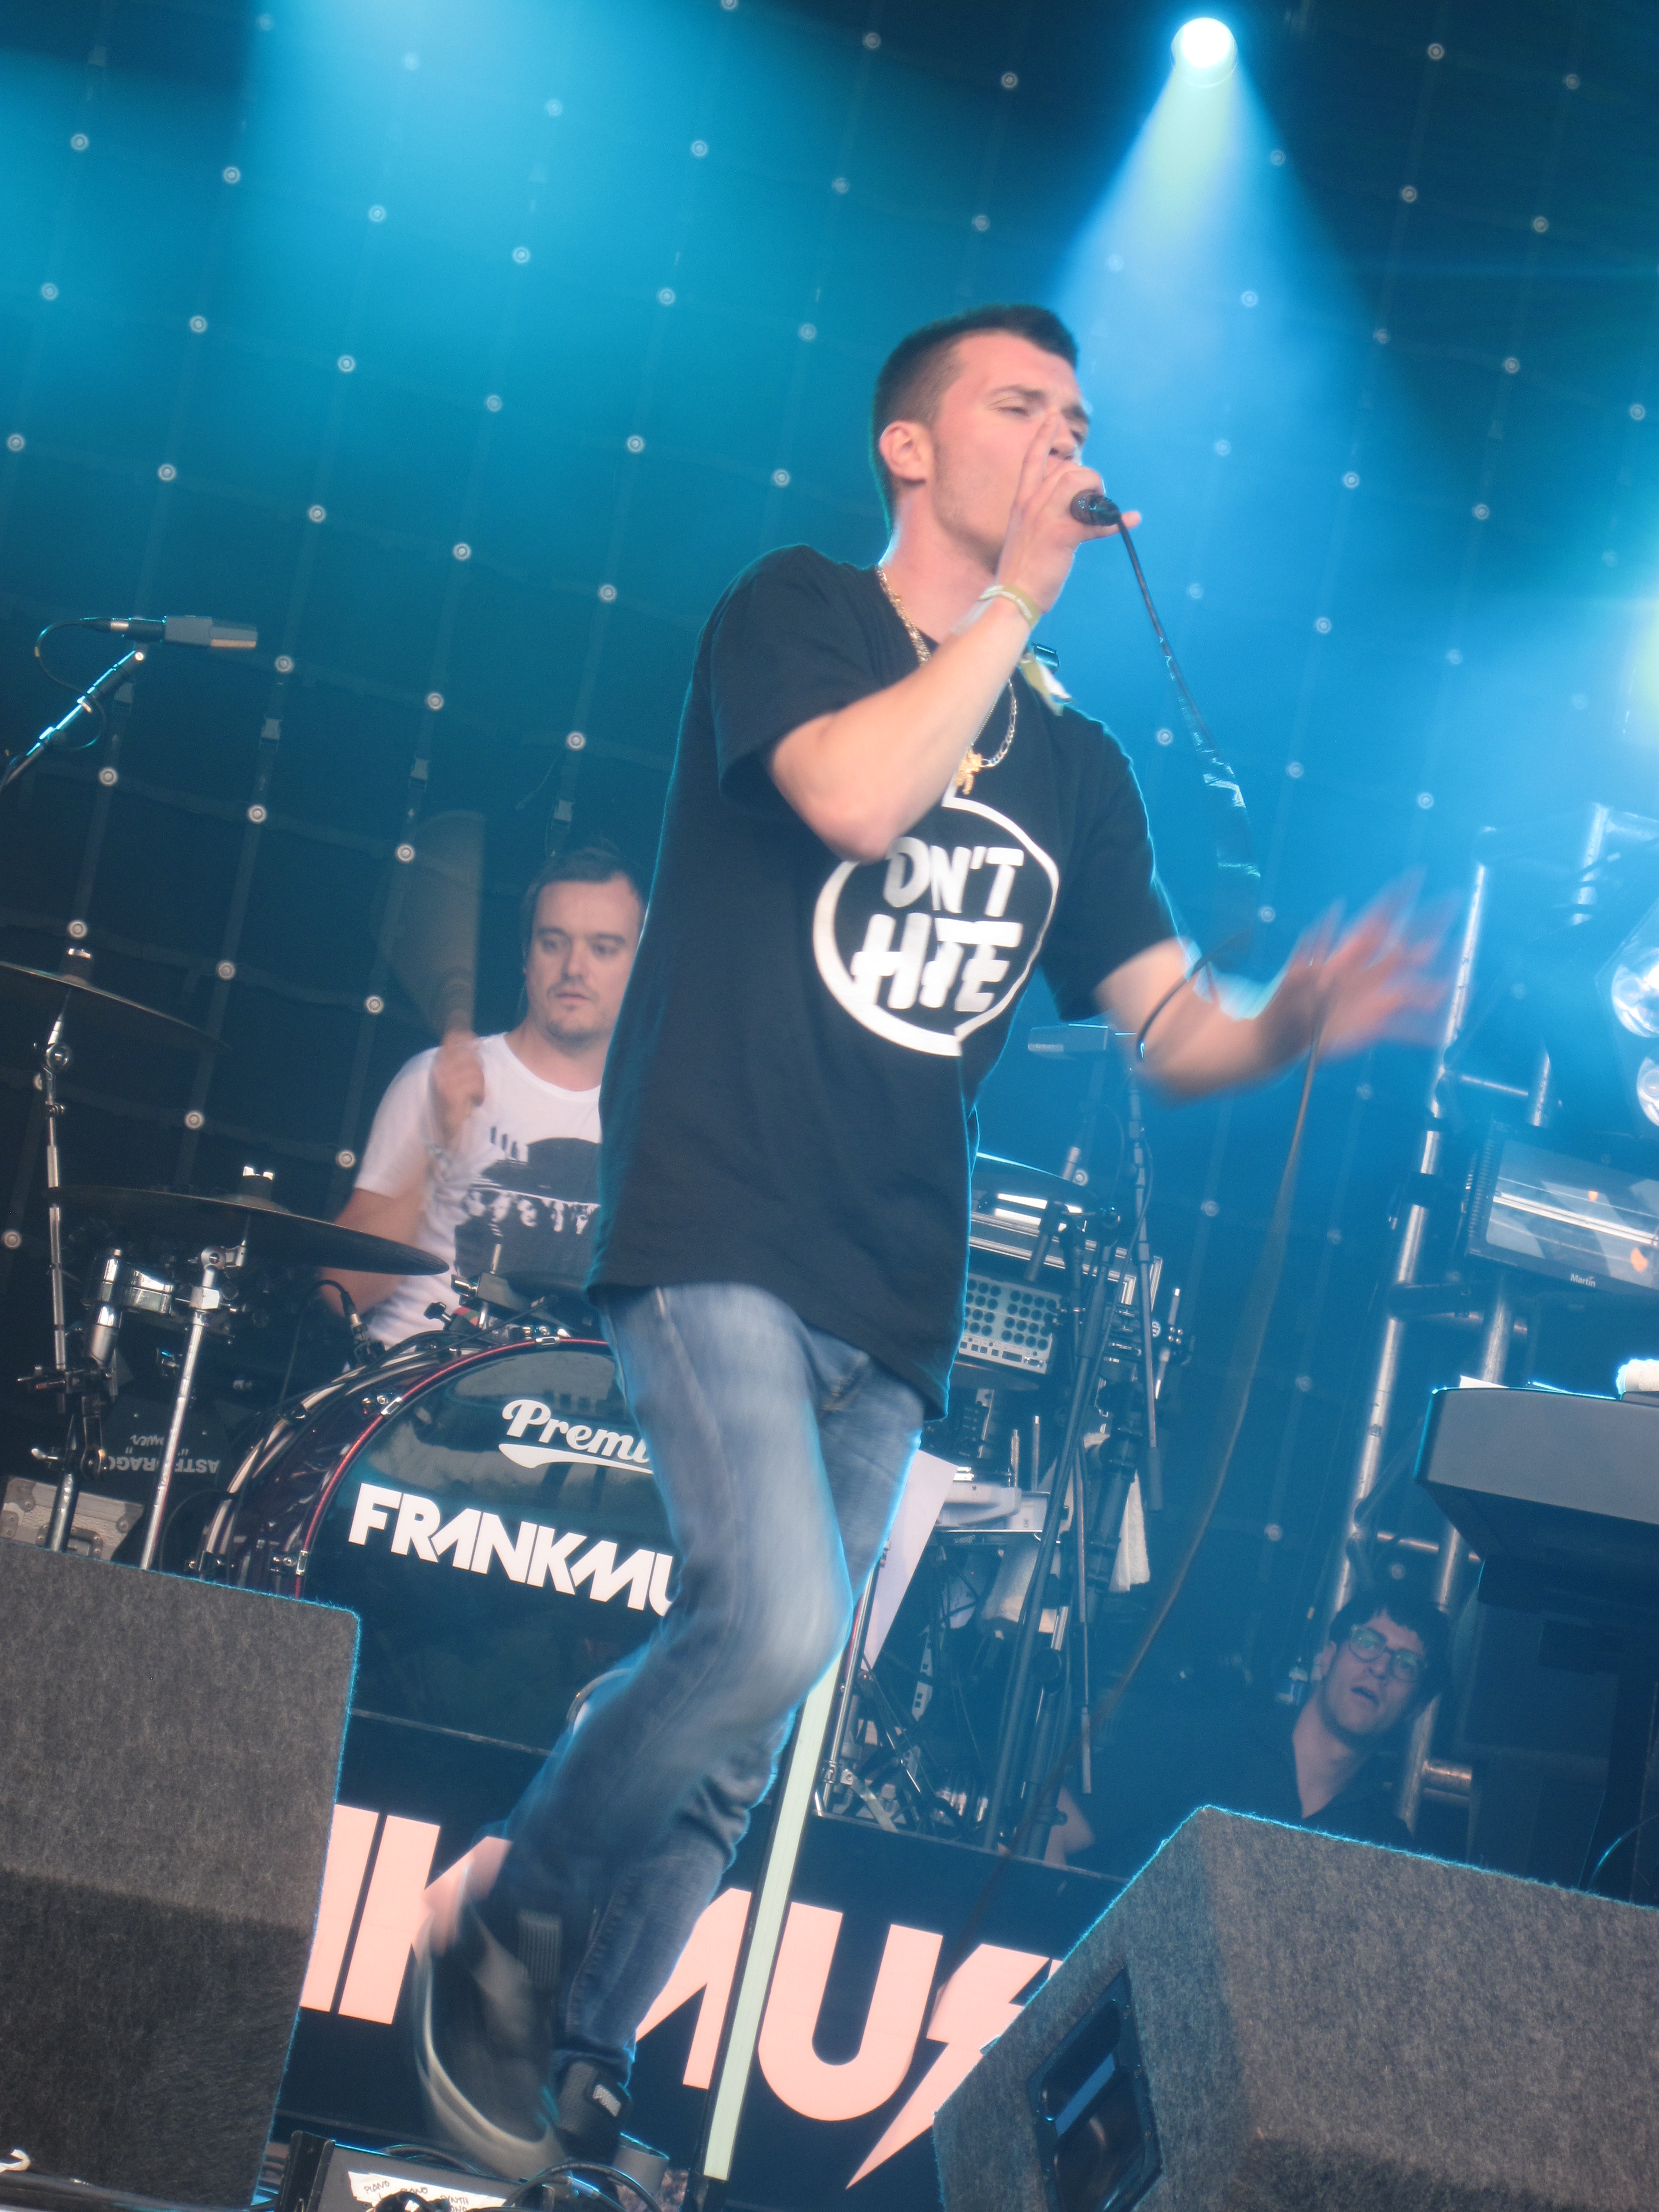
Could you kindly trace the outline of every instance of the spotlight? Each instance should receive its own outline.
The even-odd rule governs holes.
[[[1201,17],[1187,21],[1176,33],[1172,49],[1177,65],[1192,79],[1206,83],[1218,82],[1231,74],[1237,63],[1237,43],[1228,26],[1215,18]]]
[[[1650,1038],[1659,1036],[1659,947],[1649,943],[1638,948],[1624,948],[1619,956],[1609,992],[1613,1012],[1621,1026],[1634,1036]]]

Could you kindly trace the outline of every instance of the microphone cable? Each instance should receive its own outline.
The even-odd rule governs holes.
[[[1155,1005],[1134,1039],[1135,1059],[1144,1062],[1146,1036],[1173,1000],[1222,958],[1247,952],[1254,937],[1260,883],[1248,814],[1236,773],[1221,753],[1188,682],[1152,599],[1133,536],[1117,504],[1104,495],[1081,493],[1071,503],[1073,517],[1087,526],[1115,526],[1125,549],[1199,766],[1217,869],[1216,904],[1220,931],[1218,940],[1194,960],[1180,980]]]

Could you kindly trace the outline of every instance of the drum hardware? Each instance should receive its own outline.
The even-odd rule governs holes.
[[[191,1052],[221,1054],[229,1049],[224,1041],[186,1021],[103,988],[91,981],[92,955],[79,945],[70,945],[65,951],[66,969],[60,973],[0,961],[0,997],[58,1016],[70,1014],[109,1033],[145,1044],[164,1043]]]
[[[256,1257],[272,1263],[392,1274],[434,1274],[444,1272],[444,1261],[423,1250],[320,1218],[294,1213],[258,1191],[210,1194],[106,1186],[76,1186],[64,1191],[64,1203],[115,1226],[131,1228],[175,1243],[173,1248],[198,1251],[210,1244],[233,1250],[249,1241]]]
[[[44,1119],[48,1236],[48,1273],[51,1305],[53,1367],[60,1374],[68,1374],[68,1352],[60,1194],[62,1180],[58,1139],[58,1121],[62,1109],[58,1095],[58,1077],[70,1070],[73,1056],[63,1040],[66,1007],[58,1010],[41,1054],[40,1079]],[[52,1549],[61,1548],[62,1537],[54,1517]]]
[[[519,1296],[507,1279],[495,1273],[488,1271],[477,1278],[477,1296],[483,1305],[498,1307],[509,1315],[521,1313],[528,1310],[527,1302]]]
[[[139,1564],[147,1570],[155,1565],[166,1532],[166,1507],[195,1389],[202,1346],[209,1334],[225,1337],[245,1312],[239,1279],[247,1265],[250,1247],[277,1263],[408,1274],[441,1273],[443,1262],[420,1249],[284,1210],[265,1191],[268,1176],[250,1170],[238,1193],[217,1195],[82,1185],[61,1190],[61,1203],[112,1225],[148,1235],[164,1244],[193,1252],[189,1286],[172,1282],[128,1259],[125,1245],[109,1248],[94,1274],[88,1348],[101,1353],[87,1370],[88,1393],[98,1413],[113,1395],[115,1339],[126,1312],[185,1323],[185,1339],[173,1396],[172,1410]],[[64,1528],[73,1510],[75,1484],[91,1462],[84,1444],[75,1465],[63,1468]],[[37,1377],[36,1388],[63,1389],[62,1377]]]
[[[108,1248],[97,1257],[84,1294],[91,1315],[85,1338],[88,1358],[105,1373],[110,1398],[118,1394],[116,1355],[118,1331],[125,1314],[136,1311],[159,1322],[175,1320],[176,1285],[170,1277],[152,1273],[127,1256],[119,1245]]]
[[[458,1303],[452,1308],[435,1302],[426,1309],[424,1318],[441,1324],[432,1334],[459,1349],[474,1347],[480,1339],[493,1343],[590,1340],[599,1334],[599,1317],[580,1293],[564,1282],[537,1278],[508,1277],[488,1271],[474,1278],[452,1275],[449,1284]]]
[[[427,1309],[426,1318],[440,1320],[458,1333],[493,1338],[531,1312],[531,1304],[506,1278],[488,1270],[473,1279],[452,1274],[449,1285],[458,1302],[452,1310],[437,1303]]]
[[[226,1334],[236,1310],[234,1301],[234,1283],[226,1284],[225,1278],[237,1275],[246,1262],[246,1242],[234,1248],[204,1247],[198,1256],[201,1281],[191,1286],[185,1301],[190,1317],[172,1416],[164,1447],[139,1562],[142,1570],[153,1567],[166,1526],[166,1507],[185,1422],[194,1393],[196,1370],[203,1340],[210,1328]]]
[[[204,1030],[101,988],[90,980],[91,956],[81,945],[69,946],[60,974],[0,962],[0,996],[50,1012],[52,1018],[35,1079],[42,1101],[47,1212],[48,1276],[53,1366],[20,1379],[27,1388],[56,1397],[64,1425],[63,1447],[49,1462],[59,1468],[58,1492],[48,1533],[47,1549],[62,1551],[71,1527],[77,1486],[103,1472],[98,1421],[108,1392],[110,1372],[96,1356],[71,1365],[63,1246],[63,1208],[69,1197],[63,1187],[59,1127],[65,1109],[58,1085],[73,1064],[66,1031],[71,1012],[97,1027],[148,1042],[164,1042],[200,1051],[222,1051],[224,1045]]]

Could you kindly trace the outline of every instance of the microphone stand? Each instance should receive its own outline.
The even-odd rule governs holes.
[[[982,1848],[996,1850],[1048,1586],[1070,1485],[1076,1522],[1084,1474],[1080,1438],[1098,1373],[1109,1319],[1108,1232],[1103,1216],[1093,1215],[1096,1224],[1096,1272],[1075,1370],[1062,1446],[1053,1465],[1037,1555],[1021,1612],[1016,1654],[1006,1700],[992,1789],[980,1835]],[[1086,1623],[1079,1623],[1079,1632],[1086,1634]]]
[[[146,657],[143,647],[135,647],[125,653],[96,679],[59,720],[40,732],[27,749],[7,763],[0,777],[0,793],[3,793],[33,761],[77,724],[77,718],[83,714],[96,716],[101,701],[118,687],[135,664],[142,663]]]
[[[1150,1192],[1141,1113],[1141,1090],[1132,1066],[1127,1079],[1127,1133],[1134,1175],[1136,1218],[1133,1255],[1141,1328],[1147,1488],[1147,1510],[1160,1512],[1164,1506],[1161,1459],[1157,1425],[1158,1368],[1154,1346],[1150,1243],[1147,1223]]]
[[[45,1127],[44,1143],[47,1206],[48,1263],[53,1365],[51,1370],[18,1378],[27,1389],[52,1396],[64,1424],[60,1449],[32,1447],[32,1456],[58,1469],[58,1480],[45,1547],[52,1553],[64,1550],[70,1536],[80,1483],[85,1476],[96,1476],[103,1466],[100,1416],[108,1395],[106,1375],[96,1362],[82,1358],[70,1365],[62,1229],[62,1175],[58,1130],[64,1109],[58,1091],[58,1079],[71,1067],[71,1054],[64,1035],[68,1009],[67,997],[56,1015],[40,1056],[39,1076]]]

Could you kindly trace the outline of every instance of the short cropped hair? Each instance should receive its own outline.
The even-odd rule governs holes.
[[[605,883],[620,877],[626,881],[644,910],[647,896],[637,876],[618,849],[605,840],[551,856],[527,886],[520,903],[520,928],[521,958],[528,957],[540,896],[544,888],[563,882]]]
[[[898,420],[931,424],[957,371],[957,348],[962,338],[982,331],[1007,331],[1075,366],[1079,356],[1076,339],[1064,323],[1048,308],[1030,303],[991,304],[925,325],[903,337],[890,353],[878,374],[872,398],[871,459],[886,515],[891,522],[897,489],[879,452],[879,441],[887,425]]]
[[[1384,1614],[1399,1628],[1417,1635],[1429,1664],[1414,1695],[1413,1711],[1420,1711],[1444,1686],[1449,1674],[1449,1631],[1444,1616],[1426,1594],[1400,1586],[1362,1591],[1351,1599],[1332,1620],[1328,1641],[1340,1647],[1352,1631]]]

